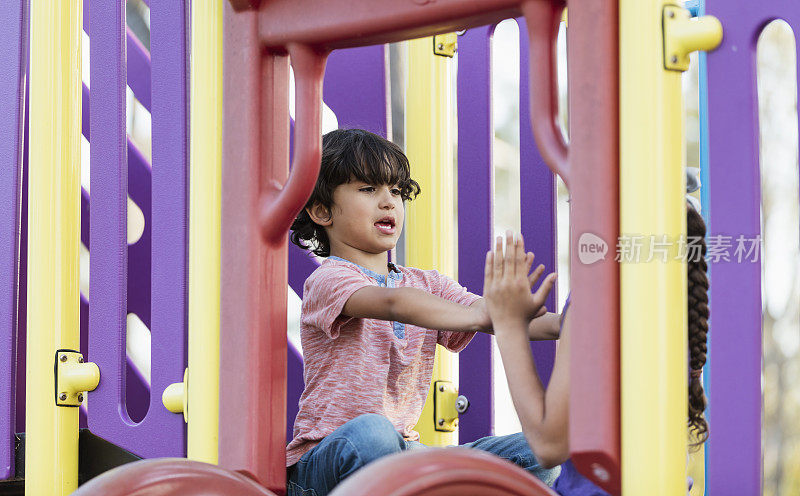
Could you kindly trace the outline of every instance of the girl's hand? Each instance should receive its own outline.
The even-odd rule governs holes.
[[[485,268],[484,295],[486,303],[496,334],[510,328],[521,325],[526,327],[531,320],[540,313],[556,279],[556,274],[549,274],[535,293],[531,294],[531,290],[544,271],[544,265],[538,266],[529,277],[528,273],[535,257],[531,253],[525,254],[521,233],[515,241],[512,231],[507,231],[505,254],[503,248],[502,237],[497,238],[494,251],[487,252]]]

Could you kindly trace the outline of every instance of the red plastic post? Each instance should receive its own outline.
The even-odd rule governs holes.
[[[619,87],[618,9],[617,0],[582,0],[570,3],[567,50],[569,62],[570,128],[569,172],[571,200],[570,239],[572,302],[570,310],[571,335],[570,386],[570,447],[573,463],[579,471],[611,494],[620,494],[620,474],[619,265],[614,261],[619,228]],[[589,232],[607,242],[608,252],[604,259],[586,265],[580,261],[581,237]]]
[[[277,494],[285,493],[286,352],[287,250],[285,241],[268,245],[262,233],[262,194],[276,183],[282,185],[288,176],[289,112],[289,66],[287,54],[263,51],[258,40],[256,12],[235,13],[230,5],[226,3],[224,25],[224,75],[222,221],[221,322],[219,460],[220,466],[246,474]]]

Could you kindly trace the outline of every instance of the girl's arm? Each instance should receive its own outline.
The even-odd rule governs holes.
[[[476,302],[469,307],[449,301],[420,289],[404,287],[398,288],[388,288],[369,286],[355,291],[345,304],[342,313],[351,317],[376,319],[400,322],[434,330],[459,331],[481,331],[486,332],[491,329],[491,323],[485,310]]]
[[[531,303],[542,306],[555,280],[554,274],[550,274],[531,298],[530,291],[530,282],[526,276],[533,254],[525,254],[521,235],[515,242],[509,231],[507,238],[505,255],[502,246],[502,239],[498,238],[495,251],[487,253],[484,290],[498,345],[506,372],[510,392],[525,435],[540,464],[544,467],[554,467],[568,458],[569,337],[567,328],[562,335],[549,385],[545,390],[537,374],[533,358],[529,350],[527,335]],[[537,280],[543,271],[543,266],[538,266],[532,277]]]

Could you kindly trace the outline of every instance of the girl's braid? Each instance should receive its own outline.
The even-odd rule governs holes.
[[[697,440],[692,446],[698,446],[708,439],[708,425],[703,415],[706,405],[706,399],[702,385],[701,372],[706,361],[707,345],[708,321],[710,313],[708,305],[708,298],[709,280],[707,275],[706,250],[705,236],[706,232],[706,227],[702,217],[694,208],[687,207],[687,232],[690,242],[693,238],[700,238],[700,255],[689,252],[688,269],[688,327],[690,379],[689,386],[688,419],[690,430]]]

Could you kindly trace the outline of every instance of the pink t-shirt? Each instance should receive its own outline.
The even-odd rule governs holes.
[[[341,315],[345,303],[355,291],[365,286],[408,287],[418,288],[451,301],[467,306],[479,298],[449,278],[437,272],[397,266],[398,271],[382,276],[344,260],[330,257],[305,281],[301,317],[301,339],[303,351],[305,388],[299,400],[299,411],[295,420],[293,438],[287,447],[286,458],[287,467],[295,463],[326,436],[348,421],[366,413],[376,413],[386,416],[406,440],[419,440],[419,434],[413,429],[419,418],[429,389],[437,343],[454,352],[462,350],[474,336],[475,332],[436,331],[401,323],[370,319],[353,318]]]

